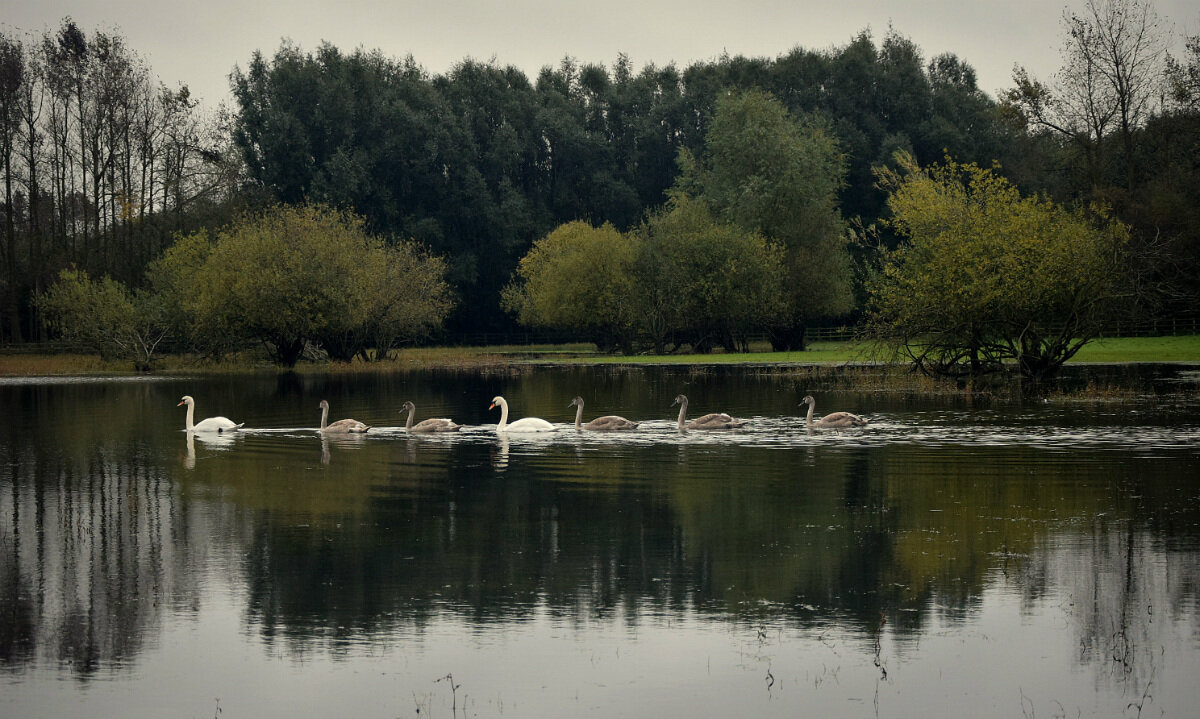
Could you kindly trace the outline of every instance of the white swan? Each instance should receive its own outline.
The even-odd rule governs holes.
[[[805,423],[808,428],[835,428],[858,427],[866,426],[870,420],[848,412],[835,412],[827,415],[817,420],[812,419],[815,409],[815,399],[810,395],[806,395],[802,400],[800,406],[808,405]]]
[[[222,432],[235,430],[242,427],[244,423],[236,423],[226,417],[220,416],[207,418],[198,423],[194,423],[194,399],[190,396],[183,396],[177,406],[187,405],[185,425],[185,430],[191,432]]]
[[[509,424],[507,422],[509,412],[506,400],[501,396],[495,396],[488,410],[501,406],[501,418],[497,428],[497,433],[510,432],[533,432],[552,431],[555,427],[546,420],[534,417],[526,417]]]
[[[679,394],[671,405],[680,404],[680,411],[678,417],[678,429],[711,430],[734,429],[745,425],[747,420],[735,418],[723,413],[710,413],[697,418],[690,422],[686,422],[686,414],[689,401],[685,395]]]
[[[321,411],[321,418],[320,431],[323,433],[366,433],[371,427],[359,421],[352,419],[344,419],[336,421],[331,424],[327,424],[329,409],[329,403],[323,399],[319,404]]]
[[[415,404],[406,400],[400,413],[409,412],[405,428],[408,433],[425,433],[458,431],[461,426],[446,418],[427,418],[414,426]]]
[[[611,415],[598,417],[586,424],[582,424],[582,414],[584,406],[584,400],[579,396],[575,396],[568,406],[577,406],[575,422],[575,427],[577,431],[584,429],[598,431],[630,430],[635,429],[639,426],[639,422],[634,422],[619,416]]]

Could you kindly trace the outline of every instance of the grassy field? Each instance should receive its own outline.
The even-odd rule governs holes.
[[[1200,362],[1200,334],[1180,336],[1113,338],[1095,340],[1082,348],[1072,360],[1074,362],[1094,362],[1115,363],[1138,362]]]
[[[869,344],[852,342],[815,342],[804,352],[774,352],[728,353],[626,356],[596,354],[587,344],[549,348],[527,347],[490,348],[497,356],[539,361],[587,363],[698,364],[759,363],[775,364],[794,363],[804,364],[888,362],[890,358]],[[1094,340],[1079,351],[1070,362],[1103,363],[1152,362],[1200,362],[1200,335],[1183,336],[1115,338]]]
[[[812,365],[883,362],[888,358],[873,353],[871,345],[852,342],[817,342],[804,352],[768,352],[625,356],[598,354],[591,344],[515,346],[414,348],[400,351],[393,360],[375,363],[325,364],[299,364],[297,372],[368,372],[431,368],[462,369],[497,368],[518,364],[732,364],[736,363]],[[1200,362],[1200,334],[1190,336],[1100,339],[1086,345],[1071,361],[1093,363],[1162,362]],[[0,355],[0,376],[134,374],[130,362],[104,361],[92,355],[44,355],[15,353]],[[156,368],[159,374],[266,372],[281,371],[258,356],[236,356],[217,363],[176,356],[163,357]]]

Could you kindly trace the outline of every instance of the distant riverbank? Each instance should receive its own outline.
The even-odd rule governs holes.
[[[411,348],[398,351],[393,359],[378,362],[328,363],[299,363],[297,372],[379,372],[442,368],[451,369],[483,368],[525,364],[661,364],[684,365],[726,364],[799,365],[886,364],[892,360],[867,343],[847,342],[815,342],[804,352],[770,352],[651,355],[612,355],[599,353],[589,344]],[[1200,362],[1200,335],[1111,338],[1095,340],[1080,350],[1070,363]],[[137,375],[129,361],[100,359],[97,355],[0,353],[0,376],[119,375]],[[184,356],[164,356],[156,365],[155,374],[231,373],[281,370],[257,356],[239,355],[216,362]]]

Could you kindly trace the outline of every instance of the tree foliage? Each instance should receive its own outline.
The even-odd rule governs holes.
[[[682,68],[647,65],[637,72],[623,55],[609,67],[564,60],[529,79],[514,68],[466,60],[441,76],[429,77],[410,56],[399,61],[361,50],[346,54],[327,44],[310,53],[288,43],[271,56],[256,54],[245,69],[234,72],[236,137],[253,183],[281,201],[315,200],[356,211],[374,232],[414,237],[448,259],[450,281],[464,303],[449,323],[455,331],[499,330],[508,321],[497,313],[499,290],[534,242],[564,224],[577,220],[626,232],[664,203],[680,172],[675,159],[683,148],[708,170],[707,138],[723,113],[731,118],[712,140],[727,164],[719,173],[731,182],[760,183],[766,192],[755,209],[784,215],[749,218],[732,199],[716,215],[783,242],[804,299],[791,323],[845,312],[851,297],[846,253],[830,250],[815,238],[841,234],[838,207],[871,223],[884,208],[870,169],[898,147],[912,148],[920,158],[934,160],[944,150],[988,162],[1008,146],[994,103],[976,88],[973,70],[953,56],[941,56],[927,68],[916,45],[892,31],[880,43],[864,32],[847,46],[817,51],[797,49],[775,60],[727,56]],[[735,139],[739,120],[760,122],[768,150],[750,138]],[[748,168],[733,155],[741,148],[753,151],[746,159],[767,164]],[[747,107],[740,115],[719,108],[736,100]],[[775,173],[804,182],[792,187]]]
[[[677,343],[688,342],[696,351],[705,351],[717,343],[732,351],[747,349],[747,337],[750,332],[761,331],[779,322],[786,312],[784,248],[761,234],[714,217],[705,204],[679,196],[648,218],[638,231],[642,243],[634,271],[637,282],[637,304],[644,333],[660,354],[668,338],[674,337]]]
[[[165,320],[158,298],[145,292],[131,292],[123,285],[107,276],[99,280],[92,280],[85,271],[70,268],[62,271],[55,282],[37,298],[48,329],[54,334],[70,342],[76,342],[88,347],[105,358],[116,357],[132,360],[138,370],[149,370],[160,343],[167,336],[169,326]]]
[[[513,281],[505,291],[505,305],[525,325],[581,330],[593,336],[601,346],[631,351],[636,340],[650,343],[661,354],[670,338],[704,352],[717,343],[731,349],[745,348],[747,334],[777,321],[783,310],[783,249],[760,234],[714,218],[705,205],[680,196],[627,234],[607,225],[597,228],[581,222],[566,223],[541,239],[521,261]]]
[[[605,65],[563,60],[530,77],[510,66],[465,60],[439,76],[426,72],[414,57],[392,58],[368,49],[342,50],[327,43],[308,51],[290,42],[255,54],[231,76],[235,105],[224,123],[205,112],[186,87],[162,85],[120,35],[83,29],[67,17],[57,29],[32,38],[0,34],[0,169],[4,173],[0,237],[0,343],[41,336],[35,297],[70,265],[136,287],[149,280],[143,270],[178,234],[217,229],[248,207],[316,202],[360,215],[367,233],[413,239],[445,261],[445,277],[460,302],[445,324],[457,336],[511,328],[513,319],[501,310],[500,292],[534,242],[575,220],[627,234],[663,207],[675,186],[706,202],[719,223],[735,223],[785,247],[790,328],[845,311],[848,268],[845,253],[813,238],[842,236],[842,221],[880,229],[882,242],[894,247],[898,239],[882,221],[890,212],[874,172],[902,149],[926,166],[947,155],[986,167],[997,161],[1023,193],[1040,192],[1064,204],[1100,202],[1131,227],[1131,255],[1160,289],[1155,311],[1187,316],[1195,312],[1200,263],[1197,75],[1194,37],[1181,58],[1163,60],[1161,27],[1147,0],[1092,0],[1063,15],[1063,70],[1043,82],[1021,71],[1000,105],[981,89],[968,59],[946,54],[927,59],[911,40],[891,28],[878,37],[865,30],[844,44],[765,57],[726,55],[690,64],[636,67],[624,55]],[[243,340],[188,314],[188,337],[231,347]],[[344,329],[314,340],[339,355],[360,341]],[[680,178],[679,151],[692,158],[693,176]],[[797,341],[774,327],[780,347]]]
[[[1048,378],[1101,330],[1102,323],[1131,298],[1122,260],[1129,233],[1100,210],[1072,212],[1040,197],[1022,197],[1012,184],[991,170],[950,161],[923,170],[909,155],[898,158],[899,172],[883,172],[880,182],[888,188],[894,226],[907,241],[887,256],[871,287],[876,308],[874,325],[880,337],[899,346],[920,369],[938,374],[976,377],[1000,369],[1005,361],[1014,360],[1023,376],[1038,380]]]
[[[131,287],[139,285],[145,265],[168,245],[173,234],[225,219],[234,199],[237,160],[226,151],[231,144],[186,86],[166,87],[118,33],[88,32],[66,17],[57,31],[29,37],[0,37],[0,181],[4,231],[0,235],[0,340],[40,336],[41,324],[29,299],[56,280],[59,271],[72,265],[94,276],[108,276]]]
[[[845,172],[845,160],[825,124],[806,114],[795,120],[786,108],[765,91],[753,90],[742,93],[731,93],[718,98],[715,116],[706,135],[703,156],[697,161],[684,154],[680,187],[697,194],[722,219],[771,238],[783,246],[788,280],[783,300],[783,325],[772,334],[777,349],[803,349],[803,326],[817,319],[844,315],[853,308],[851,263],[845,240],[845,228],[837,203]]]
[[[631,348],[639,310],[636,304],[632,272],[637,253],[636,239],[621,233],[609,224],[596,228],[582,221],[563,224],[535,243],[533,247],[519,262],[515,279],[504,291],[504,305],[524,325],[582,331],[589,335],[602,347]]]
[[[388,246],[366,232],[361,218],[321,206],[279,207],[246,217],[219,232],[211,243],[203,232],[180,240],[150,271],[174,316],[182,316],[197,342],[219,349],[237,342],[261,341],[282,365],[293,366],[307,346],[320,347],[334,359],[347,360],[375,348],[384,353],[404,340],[420,337],[439,327],[451,305],[442,262],[408,241]]]

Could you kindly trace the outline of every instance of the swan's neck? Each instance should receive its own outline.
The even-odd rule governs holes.
[[[815,409],[815,402],[809,402],[806,417],[806,426],[811,425],[813,421],[813,417]]]
[[[575,421],[575,426],[576,430],[581,430],[581,421],[583,409],[583,404],[577,405],[577,409]]]
[[[678,419],[678,429],[682,430],[685,429],[685,422],[688,403],[685,398],[681,403]]]
[[[189,402],[187,405],[185,425],[186,430],[190,431],[194,429],[194,403]]]
[[[327,404],[321,407],[321,414],[320,429],[323,430],[327,428],[328,408]]]
[[[498,432],[503,432],[506,426],[509,412],[508,411],[507,403],[502,401],[500,404],[501,410],[501,417],[497,429]]]
[[[408,416],[405,427],[407,431],[411,431],[413,424],[414,420],[415,408],[408,410]]]

